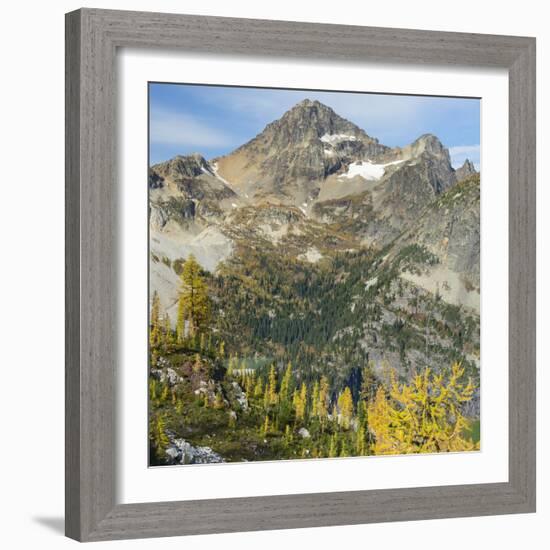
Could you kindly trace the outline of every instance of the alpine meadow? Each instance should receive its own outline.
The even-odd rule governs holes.
[[[479,100],[153,83],[149,84],[149,387],[149,465],[154,466],[232,462],[476,451],[480,449],[480,229]]]

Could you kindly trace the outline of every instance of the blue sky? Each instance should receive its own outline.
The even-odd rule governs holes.
[[[207,159],[226,154],[255,136],[270,122],[282,116],[288,109],[305,98],[316,99],[331,107],[340,115],[362,128],[371,136],[388,146],[404,146],[423,134],[430,133],[437,135],[446,147],[450,150],[453,166],[458,167],[469,157],[479,170],[480,150],[480,99],[451,98],[354,93],[264,89],[176,84],[152,83],[149,88],[150,108],[150,160],[152,164],[171,158],[178,154],[200,153]]]

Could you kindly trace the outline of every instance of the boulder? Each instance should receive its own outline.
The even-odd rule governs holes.
[[[307,429],[302,427],[298,431],[298,433],[302,438],[307,439],[311,437],[310,433]]]
[[[165,451],[167,458],[168,464],[195,464],[218,463],[224,462],[223,458],[209,447],[203,446],[194,446],[182,438],[172,439],[170,446]]]

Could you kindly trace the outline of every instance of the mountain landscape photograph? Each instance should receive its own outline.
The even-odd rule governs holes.
[[[148,245],[149,249],[148,344],[149,466],[480,451],[480,99],[233,87],[187,84],[149,83]]]

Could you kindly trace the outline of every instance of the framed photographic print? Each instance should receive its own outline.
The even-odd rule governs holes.
[[[85,9],[67,15],[67,284],[66,497],[67,535],[78,540],[101,540],[527,512],[535,510],[535,41],[527,38]]]

